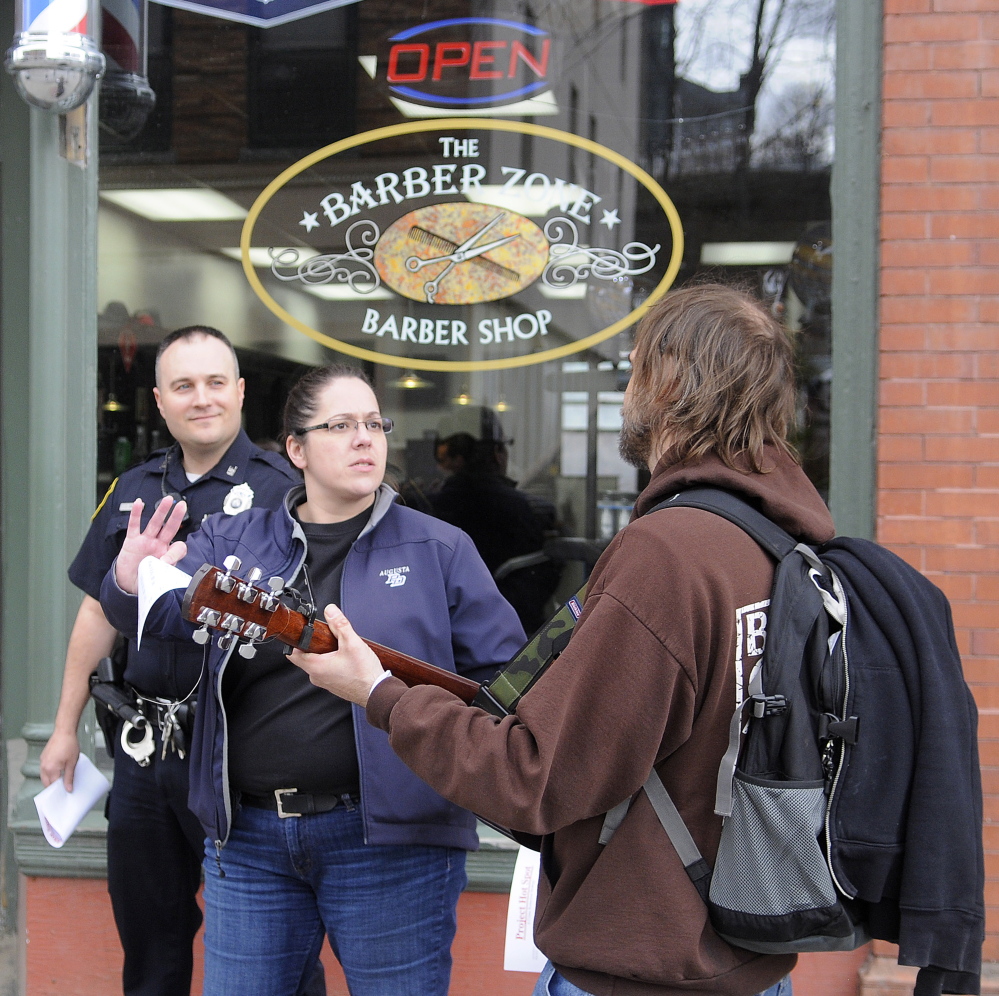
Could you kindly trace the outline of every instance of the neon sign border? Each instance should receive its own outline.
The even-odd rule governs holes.
[[[679,271],[683,253],[683,231],[678,212],[664,189],[639,166],[613,150],[590,140],[570,133],[536,124],[481,118],[439,118],[396,124],[360,133],[316,150],[286,169],[267,185],[251,206],[241,232],[240,245],[244,274],[258,298],[281,321],[328,348],[368,362],[405,369],[458,372],[509,369],[551,361],[580,352],[612,337],[638,321],[647,309],[665,295]],[[486,360],[435,360],[381,353],[338,340],[306,325],[279,305],[265,289],[250,260],[253,230],[257,220],[271,198],[293,178],[319,162],[352,148],[399,136],[441,130],[487,130],[530,135],[574,146],[605,159],[631,175],[653,194],[669,221],[673,243],[669,265],[662,279],[643,304],[615,323],[582,339],[554,348],[520,356]]]

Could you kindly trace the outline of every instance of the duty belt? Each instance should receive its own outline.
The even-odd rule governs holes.
[[[144,695],[136,689],[132,688],[137,700],[137,708],[151,724],[155,723],[161,733],[161,760],[165,760],[168,748],[179,755],[181,759],[185,758],[197,703],[197,699],[174,700]]]

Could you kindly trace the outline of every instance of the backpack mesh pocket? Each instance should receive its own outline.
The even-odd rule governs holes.
[[[825,799],[822,782],[763,782],[750,779],[737,772],[733,783],[733,811],[724,824],[710,888],[710,903],[725,909],[756,916],[782,917],[802,911],[825,909],[837,905],[837,897],[819,840],[824,821]]]

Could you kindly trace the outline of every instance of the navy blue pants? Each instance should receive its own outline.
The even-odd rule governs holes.
[[[189,996],[193,963],[192,944],[203,917],[195,899],[200,885],[205,832],[187,806],[189,765],[168,749],[166,760],[160,760],[158,731],[156,749],[149,766],[143,769],[116,744],[113,788],[108,803],[108,889],[124,954],[123,985],[124,996]]]

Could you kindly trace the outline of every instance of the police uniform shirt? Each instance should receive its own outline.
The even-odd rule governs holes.
[[[123,543],[132,504],[137,498],[143,501],[142,524],[144,528],[157,503],[168,493],[186,500],[189,514],[176,539],[185,539],[209,515],[220,512],[234,516],[252,507],[277,508],[290,488],[301,481],[297,473],[281,455],[258,449],[242,430],[216,466],[192,483],[187,478],[178,444],[155,452],[143,463],[127,471],[114,481],[94,514],[89,531],[68,572],[72,583],[97,600],[102,583]],[[185,697],[198,681],[204,656],[201,646],[146,638],[138,651],[134,640],[129,643],[125,680],[145,695],[176,699]]]

